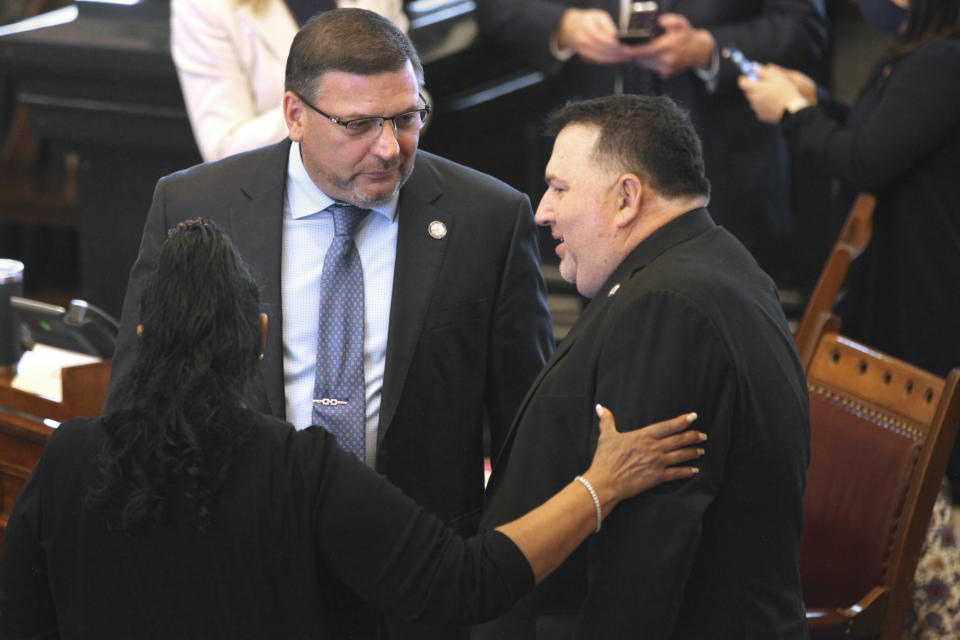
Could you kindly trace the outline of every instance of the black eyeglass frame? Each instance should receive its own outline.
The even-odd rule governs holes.
[[[402,130],[398,125],[396,119],[415,113],[420,113],[421,125],[421,129],[426,123],[428,118],[432,111],[432,106],[427,102],[422,93],[418,93],[418,97],[424,102],[425,107],[400,113],[391,117],[377,116],[365,116],[348,120],[344,120],[326,113],[315,106],[298,92],[293,93],[309,108],[335,124],[342,126],[348,134],[350,133],[349,126],[354,123],[361,122],[366,122],[381,121],[377,130],[381,130],[385,122],[391,122],[395,132]]]

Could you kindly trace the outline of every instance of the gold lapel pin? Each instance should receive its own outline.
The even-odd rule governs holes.
[[[428,231],[429,235],[435,239],[441,239],[445,237],[447,233],[447,227],[443,222],[435,220],[428,225]]]

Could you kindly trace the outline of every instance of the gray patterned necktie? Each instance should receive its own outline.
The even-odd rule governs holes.
[[[364,292],[361,262],[353,237],[356,227],[370,211],[345,203],[337,202],[327,208],[334,214],[335,236],[325,256],[321,280],[320,316],[312,420],[334,434],[341,447],[356,454],[360,460],[365,460],[365,382],[363,366],[364,306]]]

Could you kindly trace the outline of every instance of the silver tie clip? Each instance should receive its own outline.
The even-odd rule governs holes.
[[[322,405],[327,406],[333,406],[344,405],[349,404],[349,402],[333,398],[324,398],[320,399],[314,399],[313,403]]]

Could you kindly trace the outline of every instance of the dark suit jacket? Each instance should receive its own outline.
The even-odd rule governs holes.
[[[722,59],[716,92],[710,93],[692,70],[653,84],[688,108],[703,142],[707,175],[713,186],[710,209],[715,219],[744,241],[752,249],[759,230],[781,235],[792,229],[786,148],[776,126],[759,123],[736,84],[738,69],[728,61]],[[773,62],[789,68],[808,70],[823,54],[828,36],[822,0],[660,0],[661,11],[684,14],[694,27],[711,31],[719,47],[736,45],[747,57],[764,63]],[[587,64],[576,55],[564,64],[556,60],[547,47],[564,11],[570,7],[606,9],[618,21],[619,0],[483,0],[477,8],[482,33],[511,53],[551,76],[556,106],[565,101],[613,94],[616,67]]]
[[[639,245],[617,269],[539,375],[524,400],[490,480],[483,527],[494,527],[537,505],[589,466],[597,436],[594,404],[600,402],[613,411],[620,429],[633,428],[695,410],[699,417],[694,427],[709,434],[696,478],[664,484],[619,505],[596,534],[507,617],[474,638],[564,638],[577,626],[577,638],[624,638],[743,639],[766,640],[807,637],[798,566],[809,439],[807,392],[803,372],[773,284],[739,243],[701,208],[668,223]]]
[[[396,265],[380,416],[377,469],[412,498],[464,534],[473,534],[479,521],[483,490],[481,426],[485,412],[489,419],[492,445],[497,451],[525,390],[552,350],[553,344],[535,229],[528,198],[498,180],[419,150],[413,173],[400,192]],[[251,408],[283,418],[285,412],[282,357],[280,269],[282,219],[289,140],[276,145],[199,166],[166,177],[158,183],[137,260],[131,272],[111,385],[130,368],[136,349],[137,304],[168,228],[183,220],[202,216],[218,221],[253,268],[261,285],[262,309],[271,318],[267,346],[258,377],[245,396]],[[428,225],[436,219],[445,223],[449,233],[439,241],[427,234]]]

